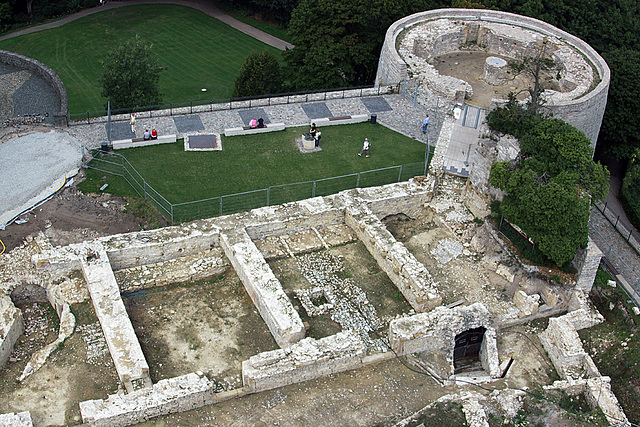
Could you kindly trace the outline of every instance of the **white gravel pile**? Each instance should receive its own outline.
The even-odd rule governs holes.
[[[75,175],[81,165],[82,153],[81,144],[74,138],[64,132],[52,131],[46,133],[40,132],[33,132],[18,138],[14,138],[0,144],[0,227],[5,224],[20,212],[52,194],[63,184],[65,178]]]

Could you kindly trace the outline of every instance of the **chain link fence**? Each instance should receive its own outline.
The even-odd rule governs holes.
[[[319,196],[334,194],[347,189],[378,186],[397,182],[406,181],[415,176],[424,175],[425,162],[401,165],[310,181],[272,186],[258,190],[221,196],[190,202],[174,204],[170,202],[150,185],[125,157],[119,154],[95,149],[88,150],[83,147],[83,167],[122,177],[127,181],[140,197],[149,200],[172,225],[181,222],[235,213],[261,207],[281,204]]]

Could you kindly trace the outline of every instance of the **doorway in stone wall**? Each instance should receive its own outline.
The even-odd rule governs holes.
[[[463,372],[478,371],[483,369],[479,356],[483,341],[486,328],[482,327],[470,329],[455,336],[454,359],[454,371],[456,375]]]

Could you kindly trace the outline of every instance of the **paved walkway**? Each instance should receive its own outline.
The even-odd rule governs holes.
[[[44,30],[58,27],[75,20],[96,13],[106,10],[131,5],[164,3],[181,5],[191,7],[199,10],[217,19],[238,30],[280,50],[291,49],[293,45],[242,22],[226,14],[205,0],[161,0],[157,1],[149,0],[120,0],[116,1],[109,1],[103,5],[81,11],[63,18],[13,32],[0,37],[0,41],[11,38]]]

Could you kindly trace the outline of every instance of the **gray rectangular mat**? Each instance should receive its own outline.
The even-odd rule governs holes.
[[[135,138],[136,136],[134,132],[132,132],[130,122],[111,122],[111,136],[110,134],[111,141],[121,140]],[[105,129],[109,137],[109,132],[108,125],[105,125]]]
[[[185,133],[198,131],[205,130],[204,126],[199,115],[186,115],[184,116],[177,116],[173,117],[174,122],[176,126],[178,133]]]
[[[257,120],[261,117],[263,118],[265,124],[271,123],[264,109],[260,108],[256,108],[254,109],[240,110],[238,112],[244,125],[245,126],[249,126],[250,121],[254,118]]]
[[[370,113],[374,113],[388,111],[392,111],[392,108],[383,97],[370,97],[368,98],[361,98],[362,102],[369,111]]]
[[[321,118],[329,118],[334,116],[332,114],[324,102],[319,103],[303,104],[302,107],[303,110],[310,120]]]

